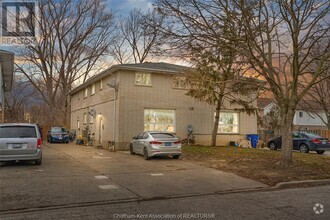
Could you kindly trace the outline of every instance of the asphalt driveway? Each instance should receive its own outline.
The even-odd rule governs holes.
[[[78,205],[94,203],[101,203],[105,201],[130,201],[191,196],[192,195],[206,195],[221,192],[267,187],[263,184],[232,174],[201,166],[193,163],[167,158],[157,158],[147,161],[138,155],[131,155],[127,152],[111,152],[101,149],[72,144],[51,144],[47,143],[43,148],[43,162],[42,166],[36,166],[31,163],[10,163],[0,168],[0,176],[1,180],[0,189],[0,211],[10,211],[58,206]]]

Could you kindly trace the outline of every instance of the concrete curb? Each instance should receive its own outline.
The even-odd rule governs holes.
[[[272,188],[276,189],[291,188],[296,188],[304,186],[306,187],[310,187],[324,185],[330,185],[330,179],[324,179],[322,180],[308,180],[296,181],[284,182],[278,183],[274,186],[270,188]]]

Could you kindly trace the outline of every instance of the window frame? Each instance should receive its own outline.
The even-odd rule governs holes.
[[[103,79],[100,79],[99,83],[100,87],[99,85],[99,90],[102,90],[103,88]]]
[[[88,121],[87,117],[87,113],[83,113],[83,124],[87,124],[87,119]]]
[[[94,82],[91,86],[91,96],[95,94],[96,90],[96,86]]]
[[[88,96],[88,87],[86,87],[84,91],[84,98],[87,98]]]
[[[183,76],[175,76],[174,78],[173,76],[172,88],[175,89],[187,90],[188,88],[188,87],[187,83],[184,83],[184,86],[178,86],[181,84],[176,82],[185,82],[187,79],[187,77]]]
[[[136,72],[135,75],[134,81],[134,85],[139,86],[144,86],[151,87],[152,85],[152,74],[150,73]],[[137,80],[138,75],[142,75],[142,79],[143,81],[145,80],[143,76],[148,75],[149,77],[149,84],[142,83],[138,83]]]
[[[146,108],[145,107],[143,117],[144,115],[144,131],[157,131],[161,132],[176,133],[176,110],[174,109],[168,109],[150,108]],[[150,111],[151,110],[157,113],[157,110],[164,111],[173,111],[173,121],[172,123],[152,122],[146,122],[145,119],[146,115],[146,111]],[[168,126],[173,128],[173,131],[165,130],[157,130],[155,129],[156,125],[163,125],[164,127]],[[155,128],[153,130],[147,129],[146,128],[145,129],[146,125],[152,125],[150,126]]]
[[[217,134],[228,134],[228,135],[232,134],[236,135],[234,134],[240,134],[240,116],[239,112],[231,111],[222,111],[224,112],[220,112],[219,116],[218,129]],[[236,115],[237,115],[237,124],[220,124],[221,120],[221,114],[223,114],[224,113],[228,113],[226,114],[230,113]],[[221,127],[225,127],[223,126],[228,126],[237,127],[237,132],[224,132],[220,130]],[[215,117],[215,112],[214,115]]]

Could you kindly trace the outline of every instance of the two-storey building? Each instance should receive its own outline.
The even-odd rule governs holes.
[[[94,135],[96,143],[106,148],[114,145],[116,149],[127,149],[127,144],[131,141],[132,137],[143,131],[152,130],[172,132],[182,139],[187,137],[187,127],[192,126],[197,144],[210,144],[215,112],[215,108],[204,102],[199,101],[187,95],[186,83],[185,78],[178,74],[186,67],[165,63],[144,63],[140,64],[129,64],[115,65],[88,80],[70,92],[71,100],[71,129],[76,129],[79,136],[88,128]],[[257,132],[257,116],[249,115],[235,111],[235,107],[226,102],[220,116],[218,135],[218,145],[228,145],[229,141],[233,141],[244,137],[248,134]]]

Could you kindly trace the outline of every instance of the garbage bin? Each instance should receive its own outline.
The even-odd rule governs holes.
[[[259,138],[258,134],[247,134],[247,139],[250,141],[253,148],[256,148]]]

